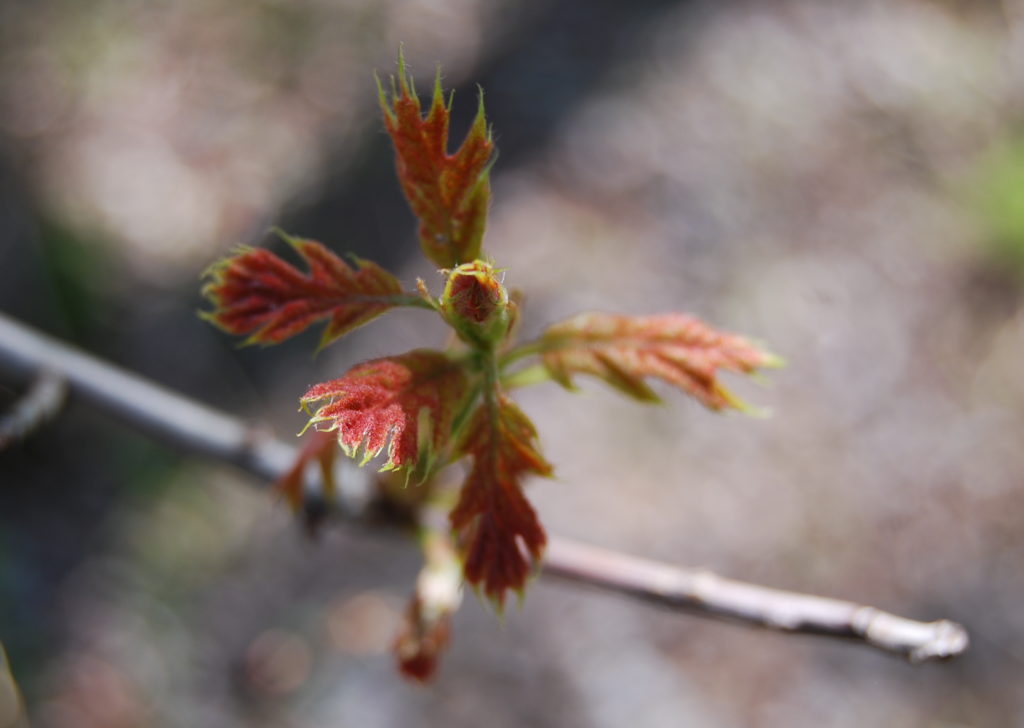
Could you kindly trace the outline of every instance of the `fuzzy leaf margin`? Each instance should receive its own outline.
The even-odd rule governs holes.
[[[431,103],[425,117],[403,59],[400,54],[397,83],[392,77],[390,96],[378,79],[379,99],[387,132],[392,140],[396,155],[396,167],[401,186],[413,212],[419,220],[419,236],[423,253],[441,268],[451,268],[474,260],[480,256],[490,197],[489,167],[494,153],[493,137],[485,119],[481,90],[476,116],[467,135],[455,153],[448,154],[450,104],[445,101],[439,69],[436,75]]]
[[[719,370],[748,374],[760,368],[781,366],[781,360],[740,336],[719,331],[695,317],[677,313],[638,317],[599,313],[585,313],[549,327],[539,339],[542,362],[552,378],[567,388],[573,389],[572,375],[588,374],[599,378],[628,395],[642,401],[656,402],[661,400],[643,379],[647,377],[658,378],[693,397],[710,409],[718,411],[731,408],[743,410],[747,408],[717,380]]]
[[[457,535],[466,581],[477,587],[501,609],[506,590],[522,591],[531,571],[531,560],[534,564],[541,558],[547,539],[535,511],[523,493],[521,480],[528,474],[549,476],[553,468],[539,453],[536,442],[537,434],[533,424],[511,399],[499,394],[493,402],[483,402],[470,420],[461,452],[472,456],[473,464],[461,490],[459,501],[449,516],[450,522]]]
[[[387,459],[381,470],[407,470],[420,482],[428,475],[437,456],[449,441],[454,416],[468,390],[468,378],[462,365],[441,352],[420,348],[402,355],[371,360],[355,366],[340,378],[315,385],[301,397],[302,407],[311,412],[310,425],[322,432],[336,432],[339,445],[348,456],[355,457],[362,451],[362,465],[387,448]]]
[[[249,335],[244,344],[277,344],[322,321],[328,322],[319,342],[321,348],[368,322],[393,307],[408,303],[397,278],[376,264],[366,260],[354,259],[354,268],[319,242],[283,236],[307,266],[308,272],[301,271],[272,252],[261,248],[241,248],[233,255],[211,266],[203,275],[208,280],[201,292],[213,305],[213,310],[201,312],[201,316],[231,335]]]

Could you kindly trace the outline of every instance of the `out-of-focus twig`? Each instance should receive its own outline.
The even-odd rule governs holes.
[[[954,657],[966,651],[969,641],[965,627],[950,621],[920,622],[849,602],[768,588],[721,577],[704,570],[689,570],[561,539],[551,539],[542,573],[700,615],[718,617],[782,631],[847,638],[918,661]],[[0,373],[27,380],[41,371],[53,371],[66,380],[73,394],[125,422],[186,451],[237,465],[269,484],[287,471],[299,451],[265,432],[246,425],[238,419],[205,406],[34,331],[0,313]],[[369,476],[345,461],[341,483],[345,483]],[[360,515],[350,507],[347,515]]]
[[[54,417],[58,413],[64,402],[67,390],[63,377],[49,370],[40,371],[29,388],[8,411],[0,415],[0,451],[14,442],[25,438]]]
[[[707,615],[786,632],[813,634],[858,640],[877,648],[908,657],[913,662],[954,657],[965,651],[969,641],[965,627],[948,620],[922,622],[908,619],[871,607],[835,599],[786,591],[729,579],[702,569],[684,569],[575,542],[553,538],[548,547],[544,570],[548,575],[624,594],[667,607]]]
[[[102,361],[84,352],[34,330],[0,313],[0,372],[22,381],[29,381],[42,371],[52,372],[66,380],[72,397],[96,407],[126,424],[185,452],[233,464],[254,475],[267,485],[274,482],[292,466],[299,449],[279,440],[263,428],[251,426],[236,418],[181,395],[137,375]],[[369,475],[345,461],[343,479],[350,486],[346,492],[366,492]]]
[[[10,666],[2,643],[0,643],[0,728],[28,728],[29,724],[25,711],[24,702]]]

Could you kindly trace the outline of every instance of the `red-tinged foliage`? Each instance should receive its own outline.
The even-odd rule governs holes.
[[[401,630],[396,638],[393,649],[397,659],[400,672],[408,678],[423,683],[428,682],[435,673],[440,655],[447,647],[450,640],[451,628],[451,613],[430,614],[424,608],[422,600],[417,594],[410,602]]]
[[[305,263],[305,272],[266,250],[244,250],[210,268],[203,291],[215,308],[203,315],[230,333],[248,336],[247,343],[276,344],[319,322],[326,322],[321,347],[397,305],[421,306],[438,313],[458,338],[452,355],[423,349],[359,364],[337,379],[312,386],[301,399],[315,431],[290,470],[275,485],[297,511],[304,505],[304,476],[315,461],[322,471],[326,496],[333,492],[332,467],[338,444],[348,456],[362,455],[362,465],[388,449],[382,470],[403,471],[404,478],[378,476],[378,494],[401,518],[417,525],[426,562],[394,648],[401,673],[423,683],[431,678],[450,637],[451,616],[460,604],[463,583],[467,581],[502,610],[507,590],[521,593],[548,540],[523,490],[524,476],[551,474],[551,466],[540,456],[534,424],[500,389],[552,379],[571,389],[574,374],[592,374],[640,400],[658,400],[646,379],[659,378],[694,397],[710,409],[744,408],[718,381],[719,371],[746,373],[781,362],[739,336],[718,331],[695,318],[681,314],[640,317],[588,313],[550,327],[540,338],[513,348],[518,302],[510,298],[497,268],[480,259],[490,194],[489,166],[495,152],[481,97],[477,115],[458,151],[448,154],[450,111],[437,76],[425,116],[402,57],[389,94],[378,84],[385,125],[394,146],[399,181],[418,222],[422,250],[448,276],[443,293],[435,299],[421,280],[415,293],[402,292],[396,277],[372,263],[357,260],[352,267],[316,242],[284,237]],[[433,475],[440,468],[467,455],[473,459],[455,506],[439,528],[433,513],[448,490],[433,488]],[[538,354],[544,364],[507,372],[513,362]],[[316,509],[304,509],[308,527],[317,526]],[[406,489],[410,477],[425,487]]]
[[[460,317],[477,324],[482,324],[492,317],[506,297],[503,287],[495,275],[492,267],[480,260],[460,266],[450,275],[444,296],[449,299],[452,310]]]
[[[464,141],[454,154],[448,154],[450,109],[445,101],[438,72],[430,105],[425,118],[403,61],[400,56],[397,87],[393,78],[390,99],[381,86],[379,95],[386,128],[395,148],[397,173],[403,190],[413,212],[419,220],[419,237],[424,254],[440,267],[451,268],[479,257],[490,197],[489,164],[495,148],[485,118],[481,94],[477,115]]]
[[[463,367],[440,352],[422,349],[412,351],[403,355],[364,362],[350,369],[343,377],[311,387],[301,399],[308,411],[311,404],[321,403],[312,415],[310,424],[317,426],[327,423],[321,432],[336,432],[337,440],[347,455],[354,456],[362,449],[364,463],[381,452],[390,439],[384,470],[403,468],[413,469],[420,479],[428,473],[434,457],[448,442],[454,414],[467,391],[467,378]]]
[[[213,303],[214,309],[203,316],[232,335],[249,335],[245,343],[276,344],[297,334],[316,322],[328,321],[320,342],[322,347],[369,321],[399,303],[402,290],[396,277],[370,261],[357,260],[355,269],[321,244],[310,240],[286,238],[309,268],[305,274],[266,249],[245,249],[211,267],[206,274],[209,279],[202,292]]]
[[[568,388],[572,388],[571,375],[579,373],[597,376],[629,395],[643,401],[658,401],[658,397],[643,380],[645,376],[659,378],[694,397],[710,409],[743,408],[743,404],[733,397],[717,379],[718,369],[749,374],[760,367],[778,366],[779,360],[741,337],[716,330],[696,318],[682,314],[669,314],[643,317],[593,313],[580,315],[551,327],[541,337],[543,363],[554,379]]]
[[[294,511],[299,511],[303,505],[304,495],[304,480],[306,471],[310,463],[317,462],[320,468],[322,481],[327,495],[332,495],[335,490],[333,467],[337,448],[334,443],[335,438],[332,434],[324,432],[316,432],[307,441],[289,470],[274,483],[274,490],[284,496]]]
[[[440,303],[440,309],[445,319],[463,341],[485,348],[496,345],[504,339],[509,329],[513,306],[496,270],[489,263],[478,260],[458,266],[449,272],[447,281]]]
[[[464,565],[465,578],[501,607],[506,590],[521,591],[530,573],[531,563],[541,557],[546,541],[546,536],[532,507],[522,492],[521,480],[526,474],[551,475],[551,467],[537,451],[536,432],[532,423],[510,399],[499,395],[494,402],[483,402],[474,414],[461,450],[473,457],[473,465],[463,485],[458,503],[450,515],[450,521],[457,534]]]
[[[462,568],[446,527],[429,518],[419,529],[419,541],[424,554],[424,566],[417,579],[416,589],[405,615],[405,619],[394,645],[394,650],[401,672],[407,677],[422,682],[428,681],[435,672],[440,655],[450,640],[451,617],[460,605],[462,597]]]

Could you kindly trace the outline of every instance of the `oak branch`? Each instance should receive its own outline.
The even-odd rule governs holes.
[[[707,571],[681,568],[554,537],[547,548],[542,575],[622,594],[671,609],[785,632],[820,635],[857,641],[916,662],[956,657],[967,649],[970,640],[964,626],[948,620],[925,622],[908,619],[871,607],[846,601],[780,590],[726,578]],[[157,440],[187,452],[235,465],[253,475],[259,483],[272,483],[291,466],[298,449],[273,437],[269,432],[204,405],[58,341],[0,314],[0,374],[21,382],[45,381],[51,389],[64,390],[53,378],[66,385],[71,395]],[[339,511],[348,518],[362,518],[374,475],[341,460]],[[310,499],[319,500],[316,483],[309,483]]]

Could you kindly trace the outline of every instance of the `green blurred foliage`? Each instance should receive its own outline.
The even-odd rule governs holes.
[[[983,155],[969,174],[965,192],[966,199],[979,224],[985,254],[991,257],[991,262],[1024,282],[1024,136],[1016,136],[1002,142]]]

